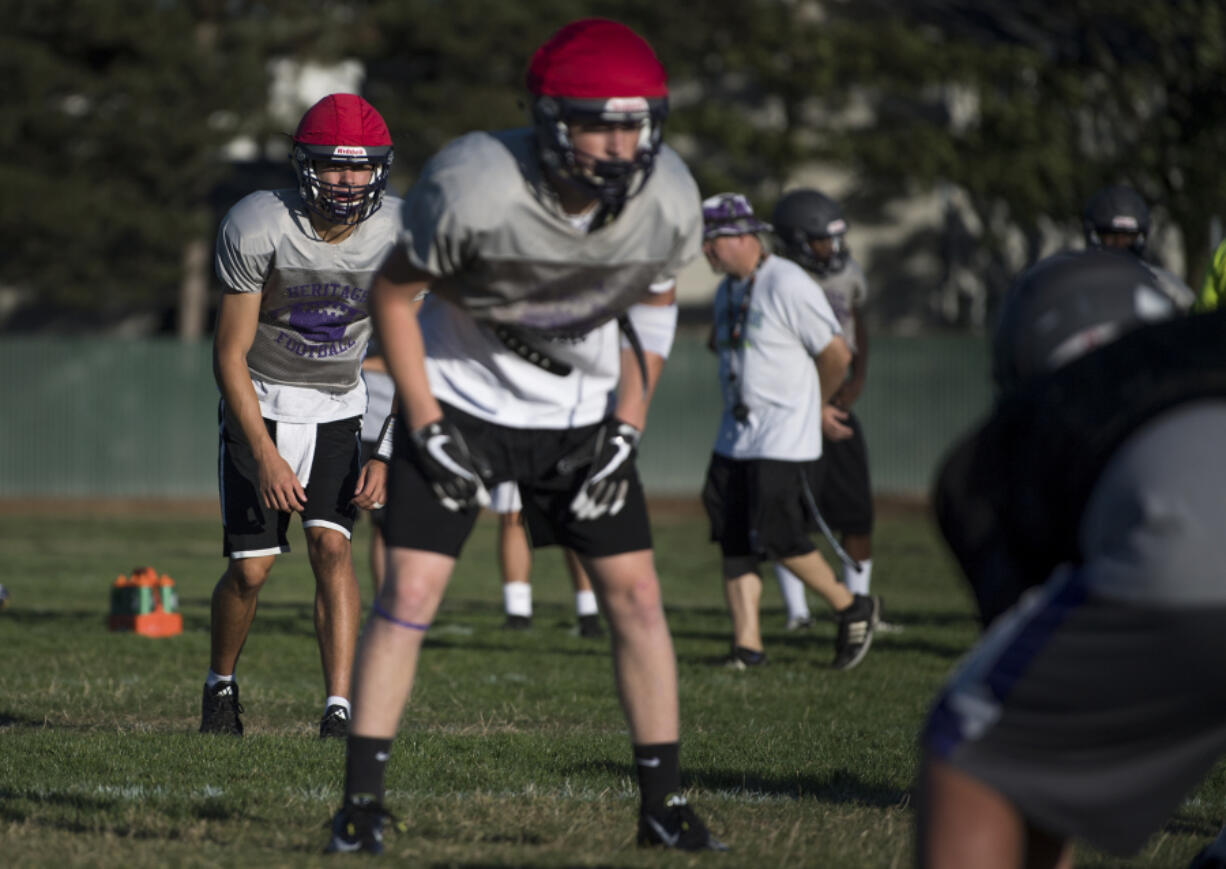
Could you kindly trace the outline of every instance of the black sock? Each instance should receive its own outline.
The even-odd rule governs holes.
[[[353,797],[368,796],[375,802],[382,804],[384,796],[385,767],[390,754],[391,739],[374,738],[351,735],[347,742],[345,793],[345,803],[348,804]]]
[[[666,797],[680,791],[679,754],[679,742],[633,746],[637,774],[643,811],[653,814],[663,814]]]

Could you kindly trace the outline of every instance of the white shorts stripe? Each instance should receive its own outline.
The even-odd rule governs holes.
[[[340,524],[321,519],[314,519],[310,520],[303,521],[303,528],[320,527],[330,528],[343,534],[346,539],[351,539],[351,532]]]

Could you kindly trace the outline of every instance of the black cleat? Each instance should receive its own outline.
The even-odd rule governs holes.
[[[334,816],[331,825],[332,835],[324,853],[352,853],[363,852],[376,855],[383,853],[383,825],[385,819],[395,820],[380,804],[367,795],[350,798]]]
[[[598,614],[591,614],[578,617],[578,636],[585,638],[599,638],[604,636],[604,631],[601,626]]]
[[[243,735],[243,726],[239,716],[244,711],[239,701],[239,690],[236,681],[224,681],[216,683],[211,690],[206,684],[203,693],[200,733],[219,733],[239,736]]]
[[[348,737],[350,722],[350,715],[348,710],[341,706],[336,704],[328,706],[320,722],[320,730],[319,735],[321,739],[335,738],[344,739]]]
[[[532,624],[532,616],[511,615],[507,615],[502,627],[505,630],[526,630],[531,628]]]
[[[659,815],[641,812],[636,843],[641,847],[661,846],[665,848],[689,851],[727,851],[728,847],[713,837],[705,825],[688,805],[684,797],[672,794],[666,801],[664,814]]]
[[[876,596],[855,595],[851,605],[837,614],[838,627],[833,668],[843,670],[854,668],[864,657],[870,648],[874,631],[880,619],[880,599]]]
[[[733,646],[732,651],[720,662],[727,668],[741,671],[766,664],[767,657],[764,651],[756,651],[740,646]]]

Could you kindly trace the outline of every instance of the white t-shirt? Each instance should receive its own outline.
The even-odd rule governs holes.
[[[768,459],[786,461],[809,461],[821,457],[821,391],[814,359],[842,331],[821,287],[797,264],[774,255],[767,257],[748,281],[727,277],[718,285],[714,305],[715,334],[724,407],[713,451],[732,459]],[[740,402],[749,410],[744,422],[735,420],[732,409]],[[743,321],[739,344],[734,349],[732,339],[733,325]]]

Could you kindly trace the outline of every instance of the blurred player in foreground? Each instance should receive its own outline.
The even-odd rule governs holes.
[[[934,499],[942,531],[973,587],[988,631],[941,691],[923,734],[917,855],[923,867],[1070,866],[1074,839],[1120,856],[1136,851],[1160,826],[1226,750],[1226,688],[1210,677],[1226,666],[1226,587],[1221,572],[1226,546],[1217,521],[1226,509],[1226,466],[1218,455],[1226,430],[1226,314],[1183,319],[1151,273],[1129,253],[1093,249],[1053,255],[1024,272],[1006,296],[993,347],[999,399],[990,418],[954,450],[941,469]]]
[[[583,560],[609,624],[616,686],[629,731],[641,794],[638,843],[687,850],[723,850],[680,793],[679,714],[675,659],[654,563],[646,505],[634,458],[654,385],[672,345],[676,319],[674,275],[700,251],[701,217],[697,188],[682,160],[659,140],[668,102],[665,72],[649,45],[633,31],[612,21],[586,18],[561,28],[534,53],[527,77],[534,126],[508,131],[470,133],[450,143],[431,159],[404,200],[402,236],[375,283],[374,300],[382,342],[400,402],[400,420],[390,472],[387,535],[389,573],[360,643],[342,808],[335,814],[329,851],[381,852],[385,768],[402,711],[410,695],[423,643],[463,545],[488,498],[487,486],[515,480],[534,546],[556,543],[575,550]],[[427,286],[430,290],[418,318],[409,302]]]

